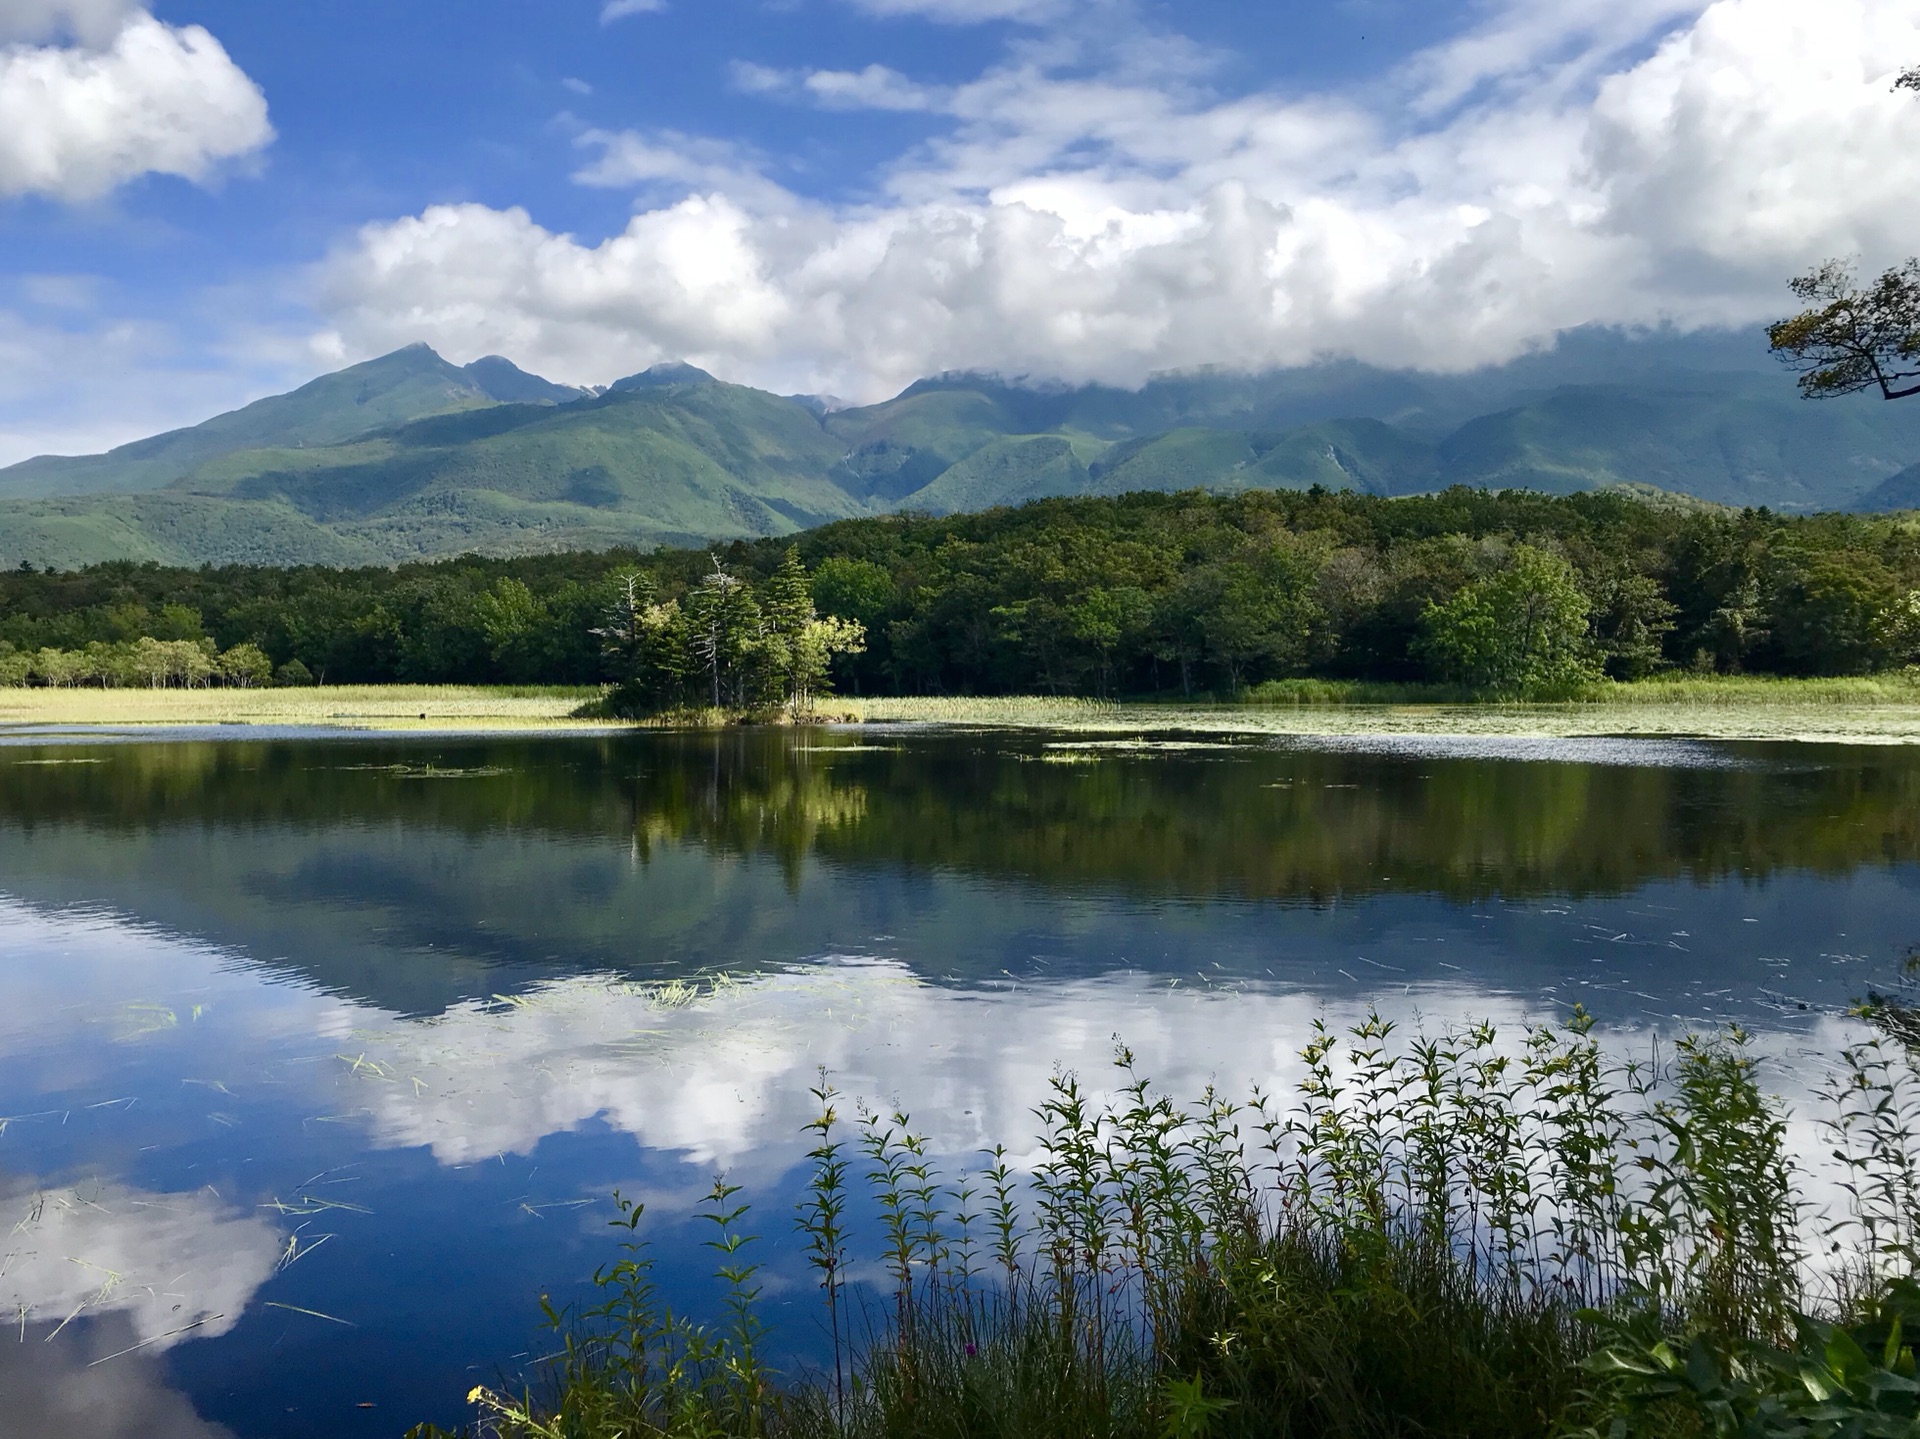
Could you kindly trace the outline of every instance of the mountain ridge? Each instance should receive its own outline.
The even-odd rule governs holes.
[[[1051,496],[1153,490],[1329,487],[1398,496],[1457,484],[1564,492],[1600,488],[1681,494],[1717,504],[1796,510],[1920,505],[1920,407],[1803,401],[1760,346],[1711,337],[1643,341],[1575,333],[1560,347],[1495,369],[1448,376],[1377,370],[1348,360],[1251,376],[1222,370],[1154,377],[1141,387],[1034,385],[978,373],[935,375],[876,405],[841,407],[731,384],[687,363],[661,363],[598,390],[552,383],[494,355],[458,367],[421,344],[358,364],[204,422],[89,457],[40,457],[0,471],[0,564],[70,565],[117,557],[173,562],[374,563],[473,551],[505,554],[776,535],[866,513],[975,510]]]

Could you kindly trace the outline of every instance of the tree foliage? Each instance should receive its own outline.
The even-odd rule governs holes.
[[[1475,691],[1494,696],[1545,698],[1568,694],[1599,677],[1600,671],[1588,633],[1589,603],[1570,564],[1559,556],[1524,543],[1515,547],[1505,565],[1493,574],[1464,585],[1444,604],[1430,604],[1423,617],[1422,648],[1440,677]]]
[[[139,640],[260,651],[277,682],[617,684],[637,711],[684,705],[806,709],[828,682],[858,693],[1212,695],[1297,676],[1442,683],[1511,692],[1550,690],[1596,672],[1631,680],[1671,669],[1803,675],[1863,673],[1920,661],[1920,529],[1906,516],[1806,515],[1650,504],[1610,493],[1562,497],[1459,489],[1401,500],[1297,490],[1050,500],[983,514],[850,520],[789,539],[685,550],[486,558],[363,570],[241,568],[184,570],[121,563],[62,573],[0,572],[0,684],[147,683],[126,668]],[[214,669],[214,682],[261,683],[258,663]]]
[[[1794,295],[1810,307],[1769,327],[1769,339],[1772,350],[1800,371],[1799,385],[1803,394],[1817,399],[1875,389],[1887,400],[1920,394],[1920,260],[1909,259],[1863,287],[1848,264],[1835,259],[1790,282]]]

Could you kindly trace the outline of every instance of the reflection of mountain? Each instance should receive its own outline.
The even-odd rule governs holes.
[[[1247,747],[1198,754],[1047,751],[1039,738],[919,735],[897,739],[739,732],[557,741],[186,744],[0,751],[0,874],[8,891],[38,902],[101,904],[296,966],[329,986],[413,1012],[586,967],[644,975],[763,968],[831,950],[896,954],[925,976],[978,977],[1046,962],[1085,974],[1125,964],[1185,973],[1195,953],[1229,966],[1272,966],[1279,936],[1336,933],[1361,923],[1354,901],[1372,899],[1432,910],[1464,902],[1630,894],[1654,883],[1848,875],[1920,859],[1920,761],[1902,750],[1774,751],[1750,764],[1710,767],[1546,763]],[[1307,907],[1276,929],[1272,904]]]

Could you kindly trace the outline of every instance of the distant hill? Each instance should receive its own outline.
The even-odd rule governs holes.
[[[981,375],[936,376],[881,404],[848,409],[725,383],[690,365],[660,365],[595,392],[554,384],[494,356],[460,367],[417,345],[189,428],[88,457],[35,459],[0,471],[0,564],[70,565],[120,557],[172,562],[373,563],[464,552],[512,553],[778,535],[846,516],[901,510],[949,514],[1057,495],[1320,486],[1399,496],[1458,484],[1564,492],[1605,487],[1790,511],[1920,506],[1920,402],[1803,401],[1756,336],[1626,338],[1578,331],[1553,350],[1468,375],[1432,376],[1336,362],[1262,375],[1202,372],[1157,378],[1138,390],[1034,385]]]

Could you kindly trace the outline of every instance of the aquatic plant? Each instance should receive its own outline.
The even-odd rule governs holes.
[[[863,1108],[849,1128],[826,1076],[815,1089],[807,1190],[796,1218],[824,1298],[834,1369],[777,1385],[764,1364],[757,1280],[736,1187],[717,1180],[704,1210],[724,1289],[723,1322],[709,1330],[670,1310],[653,1289],[639,1206],[621,1202],[622,1258],[598,1274],[599,1306],[547,1316],[562,1342],[540,1385],[516,1398],[476,1389],[479,1432],[505,1439],[626,1439],[630,1436],[1084,1436],[1088,1439],[1229,1439],[1241,1435],[1534,1437],[1581,1429],[1594,1434],[1908,1434],[1920,1395],[1907,1336],[1920,1315],[1912,1274],[1919,1217],[1913,1077],[1898,1042],[1882,1038],[1846,1050],[1827,1098],[1846,1211],[1818,1226],[1799,1198],[1802,1175],[1748,1039],[1736,1029],[1623,1063],[1604,1053],[1586,1014],[1509,1039],[1483,1023],[1406,1037],[1377,1013],[1344,1032],[1316,1025],[1292,1096],[1203,1094],[1184,1104],[1154,1089],[1122,1046],[1108,1091],[1058,1072],[1035,1110],[1040,1145],[1024,1173],[997,1147],[981,1174],[947,1178],[905,1113]],[[859,1170],[878,1212],[881,1295],[852,1284],[850,1206]]]

